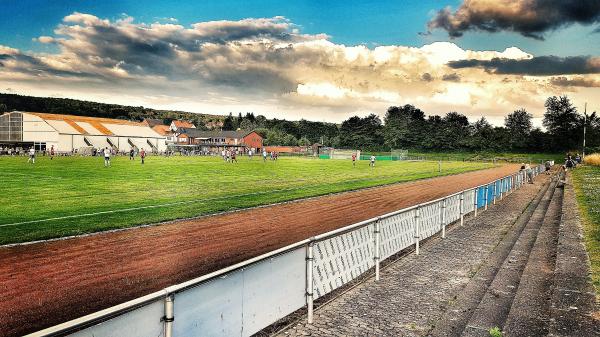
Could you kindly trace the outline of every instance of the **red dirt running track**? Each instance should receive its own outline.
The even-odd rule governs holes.
[[[312,236],[383,214],[481,184],[516,171],[518,166],[510,165],[487,170],[350,192],[284,204],[154,226],[36,244],[0,248],[0,336],[15,336],[32,332],[103,309],[190,279]]]

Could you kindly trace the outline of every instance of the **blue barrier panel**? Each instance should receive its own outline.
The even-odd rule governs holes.
[[[488,184],[488,193],[487,202],[489,206],[492,202],[493,204],[494,196],[494,184],[490,184],[489,186]]]
[[[485,205],[485,187],[483,186],[477,189],[477,200],[478,208],[484,207]]]

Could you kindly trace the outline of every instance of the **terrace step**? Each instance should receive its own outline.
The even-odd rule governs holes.
[[[550,315],[549,336],[600,336],[600,307],[596,300],[596,295],[589,276],[590,272],[589,259],[583,243],[583,236],[580,219],[577,210],[577,205],[570,177],[567,177],[564,187],[564,201],[562,207],[562,216],[560,220],[557,251],[553,282],[554,286],[550,301]]]
[[[557,186],[550,204],[525,268],[520,280],[519,286],[502,332],[507,336],[547,336],[550,319],[550,301],[552,294],[558,235],[558,231],[561,215],[564,189]]]
[[[538,205],[501,266],[477,307],[473,312],[461,336],[466,337],[489,336],[489,330],[493,328],[503,328],[516,295],[522,276],[539,233],[554,195],[555,187],[555,182],[551,181],[541,201]]]
[[[498,304],[491,300],[503,293],[511,294],[502,288],[502,293],[493,289],[500,287],[498,275],[504,270],[503,275],[508,271],[519,272],[515,275],[520,276],[528,257],[530,249],[526,244],[532,245],[532,240],[536,235],[549,204],[554,189],[550,187],[554,182],[548,181],[508,232],[499,242],[493,253],[489,255],[488,259],[476,272],[470,281],[456,298],[443,316],[435,325],[429,335],[434,336],[459,336],[467,331],[475,335],[489,336],[487,325],[494,324],[498,320],[504,321],[508,313],[517,284],[507,284],[503,287],[510,290],[506,285],[514,286],[511,297],[504,295],[509,300],[503,314],[504,318],[491,316],[490,322],[476,321],[476,318],[482,315],[490,315],[486,312]],[[521,266],[517,268],[517,262],[520,262]]]

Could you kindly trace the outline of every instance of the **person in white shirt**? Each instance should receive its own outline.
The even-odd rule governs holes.
[[[373,155],[371,155],[370,160],[370,165],[371,167],[375,167],[375,163],[376,157]]]
[[[249,159],[252,160],[253,153],[251,149],[248,151],[248,153]]]
[[[263,154],[262,152],[263,157],[263,161],[266,162],[267,158],[267,154],[266,150],[263,150]]]
[[[110,163],[111,155],[111,151],[107,146],[104,150],[104,166],[107,167],[111,166],[111,161]]]
[[[28,163],[31,162],[33,164],[35,164],[35,151],[34,147],[31,147],[29,150],[29,156]]]

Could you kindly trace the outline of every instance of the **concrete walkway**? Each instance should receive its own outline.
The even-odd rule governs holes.
[[[309,325],[305,318],[278,334],[282,336],[456,336],[489,336],[489,324],[498,324],[501,329],[508,320],[512,327],[523,321],[521,315],[513,314],[509,319],[509,313],[522,311],[517,308],[510,310],[515,297],[520,304],[523,297],[518,292],[519,281],[524,271],[534,269],[528,261],[531,251],[537,264],[543,263],[540,259],[555,241],[550,234],[542,234],[546,240],[536,240],[538,233],[552,233],[550,229],[539,230],[546,221],[546,214],[552,203],[554,185],[548,176],[541,175],[534,185],[527,185],[465,223],[464,227],[455,226],[448,234],[446,239],[436,238],[428,242],[422,247],[420,255],[410,254],[382,270],[380,282],[371,278],[315,311],[314,323]],[[545,316],[537,314],[536,318],[543,326],[533,335],[548,334],[547,321],[550,303],[547,298],[542,301]],[[558,227],[557,221],[543,227]]]

